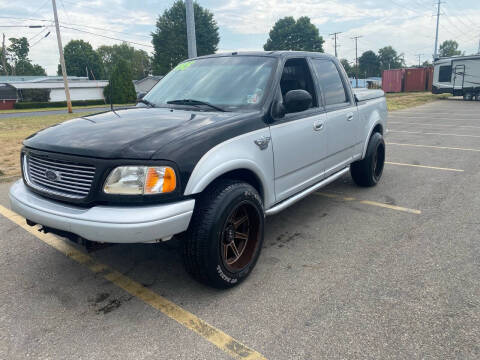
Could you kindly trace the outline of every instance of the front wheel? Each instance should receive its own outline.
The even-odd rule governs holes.
[[[186,270],[197,280],[212,287],[225,289],[237,285],[249,275],[257,262],[262,247],[264,235],[264,213],[262,201],[257,191],[249,184],[239,181],[229,179],[217,181],[203,192],[197,202],[190,226],[187,232],[184,244],[184,259]]]
[[[362,160],[357,161],[351,164],[350,170],[352,178],[357,185],[367,187],[374,186],[379,182],[383,172],[385,160],[385,143],[382,134],[377,132],[372,135],[369,142],[365,158]]]

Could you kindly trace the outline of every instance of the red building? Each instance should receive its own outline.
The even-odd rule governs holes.
[[[8,84],[4,84],[0,83],[0,110],[10,109],[14,109],[14,104],[16,103],[17,99],[17,93],[16,89]]]

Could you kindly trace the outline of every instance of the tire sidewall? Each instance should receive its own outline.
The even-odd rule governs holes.
[[[209,246],[207,254],[207,264],[209,264],[208,272],[209,278],[222,284],[222,287],[231,287],[243,281],[250,273],[254,267],[260,254],[263,245],[264,233],[264,214],[262,202],[256,190],[248,184],[241,183],[233,189],[225,193],[220,200],[214,216],[216,222],[212,224],[209,234]],[[225,266],[222,259],[221,250],[221,236],[224,225],[228,217],[235,207],[242,202],[246,202],[254,206],[259,215],[258,244],[253,259],[245,268],[238,272],[231,272]]]
[[[368,145],[366,157],[368,160],[368,172],[370,179],[373,184],[377,184],[380,180],[383,174],[383,170],[385,159],[385,143],[383,137],[380,133],[374,133],[371,137]],[[382,167],[382,171],[378,177],[378,179],[375,175],[375,171],[373,161],[375,154],[378,150],[381,145],[384,150],[384,155]]]

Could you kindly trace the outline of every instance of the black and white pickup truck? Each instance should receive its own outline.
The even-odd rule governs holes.
[[[246,278],[252,270],[260,254],[264,237],[264,217],[277,213],[350,171],[355,182],[362,186],[376,185],[382,174],[385,157],[383,134],[386,128],[387,109],[384,94],[381,90],[353,90],[339,61],[334,57],[319,53],[277,51],[221,54],[196,58],[181,63],[169,73],[133,108],[106,112],[74,119],[40,131],[25,140],[21,155],[23,178],[10,187],[11,208],[26,218],[29,225],[39,224],[46,231],[96,242],[119,243],[147,243],[169,240],[173,235],[182,234],[186,270],[199,281],[218,288],[232,287]]]

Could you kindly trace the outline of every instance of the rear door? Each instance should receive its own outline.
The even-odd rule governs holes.
[[[312,59],[313,64],[325,105],[326,115],[325,133],[327,138],[327,157],[325,161],[326,177],[340,170],[351,162],[353,158],[355,147],[358,142],[359,122],[358,113],[354,99],[349,86],[346,82],[346,79],[341,72],[341,68],[330,59]]]
[[[285,62],[280,83],[277,89],[277,98],[282,99],[288,91],[298,89],[306,90],[312,95],[313,101],[311,108],[301,112],[287,114],[282,118],[275,121],[270,127],[274,154],[275,184],[276,202],[281,201],[321,180],[324,176],[325,166],[324,162],[327,149],[327,141],[325,131],[326,113],[320,102],[317,90],[308,61],[304,58],[293,58]]]

